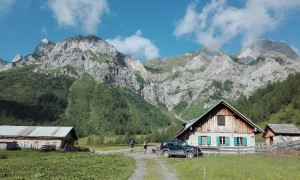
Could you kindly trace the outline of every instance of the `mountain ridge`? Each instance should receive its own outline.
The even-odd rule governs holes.
[[[190,52],[180,56],[175,56],[164,58],[157,58],[143,62],[117,51],[117,49],[107,42],[96,36],[91,35],[86,37],[80,36],[66,39],[56,43],[43,39],[32,54],[23,57],[17,55],[14,62],[8,62],[2,61],[0,64],[0,72],[15,67],[21,67],[28,64],[36,64],[39,66],[33,71],[37,73],[56,74],[62,74],[77,78],[83,73],[87,73],[100,82],[127,87],[143,97],[146,100],[154,105],[164,104],[170,112],[175,110],[178,117],[185,119],[194,118],[190,114],[196,114],[189,111],[189,108],[195,108],[195,102],[200,102],[199,108],[204,109],[209,107],[220,99],[236,99],[242,95],[248,96],[255,90],[266,85],[271,82],[281,81],[287,78],[288,75],[299,71],[300,68],[299,57],[296,52],[285,43],[268,40],[259,40],[249,47],[248,53],[244,51],[235,56],[230,55],[216,50],[212,50],[204,48],[194,52]]]

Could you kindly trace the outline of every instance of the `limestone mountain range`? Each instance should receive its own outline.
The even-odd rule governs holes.
[[[289,74],[295,73],[300,71],[300,60],[298,54],[286,43],[269,40],[258,40],[243,51],[235,55],[229,55],[223,52],[217,50],[201,49],[195,52],[189,52],[181,56],[177,56],[153,59],[142,62],[128,55],[119,52],[114,46],[96,36],[90,35],[85,37],[81,36],[66,39],[55,44],[47,39],[43,39],[32,54],[23,57],[18,54],[11,62],[5,61],[0,59],[0,71],[4,71],[12,68],[16,68],[30,64],[36,64],[35,72],[57,75],[62,74],[73,77],[80,78],[82,73],[88,73],[98,81],[119,86],[125,86],[139,94],[146,100],[155,105],[160,104],[164,104],[171,113],[177,108],[176,115],[179,118],[185,119],[184,112],[191,108],[196,107],[209,108],[216,100],[223,99],[236,99],[242,95],[248,96],[257,89],[266,85],[271,82],[281,81],[287,78]]]

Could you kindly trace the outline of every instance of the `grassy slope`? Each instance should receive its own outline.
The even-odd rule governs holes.
[[[115,135],[113,134],[122,135],[127,133],[132,134],[147,134],[158,128],[164,128],[170,125],[176,120],[172,117],[167,115],[164,111],[154,107],[145,101],[139,96],[127,89],[108,85],[94,81],[91,75],[83,74],[81,78],[76,81],[72,86],[69,101],[69,105],[67,109],[67,114],[68,118],[63,123],[70,123],[75,126],[80,135],[86,135],[90,134],[101,135]]]
[[[177,56],[173,56],[175,57],[171,57],[164,59],[155,59],[147,61],[144,62],[144,65],[147,70],[153,73],[160,73],[167,72],[171,71],[174,67],[180,67],[178,66],[184,67],[188,61],[189,61],[191,57],[189,56],[182,56],[184,57]]]
[[[205,109],[203,108],[205,103],[205,100],[201,99],[197,98],[199,99],[194,100],[189,106],[189,107],[181,112],[182,119],[183,117],[185,120],[189,120],[199,117],[204,113],[205,113]]]
[[[15,68],[0,73],[0,124],[19,125],[55,125],[74,126],[80,137],[92,134],[103,135],[103,133],[112,135],[116,134],[123,135],[127,133],[132,134],[147,134],[153,131],[167,127],[176,121],[174,117],[170,116],[165,110],[153,106],[144,100],[143,98],[127,89],[101,83],[97,82],[88,74],[82,74],[79,79],[73,79],[67,76],[57,76],[34,73],[35,65],[32,65],[21,68]]]
[[[25,125],[42,124],[48,124],[62,118],[64,111],[68,104],[67,99],[69,92],[69,88],[73,82],[73,79],[63,76],[59,76],[55,77],[50,75],[34,73],[33,71],[36,66],[35,65],[32,65],[21,68],[14,68],[0,73],[0,123],[5,124]]]

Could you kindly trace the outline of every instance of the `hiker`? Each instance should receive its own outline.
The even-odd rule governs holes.
[[[143,144],[144,148],[144,155],[146,153],[148,144],[147,140],[144,140]]]
[[[133,149],[135,144],[135,140],[132,138],[131,137],[130,144],[131,148],[131,152],[133,152]]]

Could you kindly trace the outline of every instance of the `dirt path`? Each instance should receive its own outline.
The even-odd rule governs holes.
[[[178,179],[175,173],[171,171],[164,161],[164,157],[161,154],[157,153],[152,153],[151,151],[152,147],[149,147],[147,152],[144,155],[143,150],[144,149],[139,148],[135,148],[134,152],[133,153],[128,149],[119,150],[113,151],[95,151],[95,153],[100,154],[119,153],[123,153],[135,159],[136,164],[136,168],[129,180],[142,180],[147,175],[148,171],[150,171],[147,166],[147,159],[154,160],[154,161],[158,167],[159,171],[156,172],[158,177],[155,178],[157,179],[170,180],[176,180]]]

